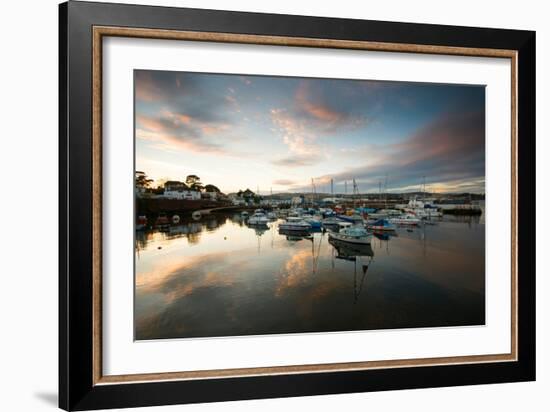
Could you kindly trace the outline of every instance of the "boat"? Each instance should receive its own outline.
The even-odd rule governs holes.
[[[145,230],[147,227],[147,217],[144,215],[139,215],[137,221],[136,226],[136,230]]]
[[[312,228],[316,229],[320,229],[322,226],[322,224],[321,219],[315,216],[302,216],[303,221],[304,221],[310,224]]]
[[[388,218],[388,214],[384,212],[382,212],[376,211],[378,212],[368,213],[368,218],[371,219],[383,219]]]
[[[267,214],[267,218],[270,220],[277,220],[277,214],[273,212],[268,212]]]
[[[279,224],[279,230],[286,231],[307,231],[311,229],[311,225],[303,220],[302,218],[298,217],[288,217],[286,221]]]
[[[352,226],[353,224],[351,222],[339,221],[338,224],[338,230],[341,230]]]
[[[338,228],[339,230],[339,225],[342,221],[340,219],[333,217],[330,217],[323,219],[321,223],[323,228]]]
[[[336,258],[341,259],[355,261],[358,256],[368,257],[371,258],[374,256],[374,252],[370,244],[353,244],[334,239],[329,239],[329,243],[336,249],[337,253]]]
[[[406,214],[399,217],[397,217],[389,219],[389,222],[393,224],[402,225],[411,225],[415,226],[420,224],[421,220],[417,217],[414,215],[410,214]]]
[[[442,212],[438,210],[438,207],[428,202],[418,200],[415,198],[409,200],[409,203],[403,208],[406,212],[413,213],[418,217],[422,219],[426,219],[438,217],[442,217]]]
[[[266,216],[264,212],[259,209],[260,210],[256,210],[254,214],[248,219],[248,225],[255,226],[267,226],[269,220]]]
[[[344,242],[355,244],[364,244],[362,245],[370,244],[373,235],[365,229],[361,227],[354,226],[342,229],[339,233],[331,232],[329,234],[329,239],[335,239]]]
[[[306,239],[311,239],[311,234],[309,230],[302,230],[304,231],[296,230],[288,230],[280,229],[279,227],[279,234],[287,237],[285,238],[289,241],[295,242]]]
[[[391,231],[395,231],[395,225],[391,223],[386,219],[379,219],[374,222],[366,224],[366,227],[368,230],[380,232]]]
[[[348,222],[354,224],[362,224],[364,223],[364,219],[359,215],[357,214],[353,214],[351,215],[339,215],[337,216],[340,220]]]
[[[301,208],[296,208],[289,210],[288,215],[290,217],[300,217],[304,214],[304,210]]]
[[[158,230],[163,231],[169,230],[170,222],[168,218],[165,213],[161,212],[156,219],[155,224],[155,226]]]
[[[376,211],[376,214],[378,214],[390,217],[396,217],[401,215],[402,213],[401,211],[394,209],[381,209]],[[372,216],[372,214],[369,214],[369,216]]]

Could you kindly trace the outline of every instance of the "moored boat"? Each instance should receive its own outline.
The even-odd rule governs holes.
[[[159,230],[161,231],[168,230],[170,225],[170,222],[168,218],[164,212],[161,212],[156,219],[155,223],[155,227]]]
[[[286,221],[279,224],[279,229],[285,231],[293,231],[291,230],[300,231],[306,231],[311,229],[311,225],[303,220],[302,218],[298,217],[288,217]]]
[[[329,239],[329,243],[336,249],[337,253],[336,258],[355,261],[357,257],[367,257],[371,258],[374,256],[374,252],[370,244],[354,244],[346,242],[341,241],[336,239]]]
[[[410,214],[406,214],[399,217],[389,219],[389,222],[393,224],[402,225],[410,225],[415,226],[420,224],[421,220],[415,216]]]
[[[329,217],[322,220],[322,227],[327,228],[339,228],[339,225],[342,221],[340,219],[333,217]]]
[[[366,228],[372,231],[384,232],[387,231],[395,231],[395,226],[386,219],[379,219],[375,221],[376,222],[366,224]]]
[[[143,230],[147,228],[147,217],[144,215],[140,215],[137,220],[136,226],[136,230]]]
[[[309,223],[312,228],[320,229],[322,227],[322,223],[320,219],[314,216],[302,216],[303,221],[307,223]]]
[[[359,215],[357,214],[354,214],[350,215],[339,215],[337,216],[340,220],[354,224],[362,224],[364,223],[364,219]]]
[[[355,227],[351,227],[343,229],[339,233],[333,232],[329,232],[329,239],[335,239],[344,242],[356,244],[371,244],[372,234],[365,229],[361,227],[353,226]]]
[[[259,210],[256,210],[254,214],[248,219],[248,224],[252,226],[266,226],[269,221],[269,220],[263,212]]]

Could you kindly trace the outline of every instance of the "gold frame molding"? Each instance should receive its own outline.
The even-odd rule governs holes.
[[[376,42],[239,34],[98,26],[93,26],[92,86],[93,92],[92,166],[93,184],[93,326],[93,385],[176,380],[207,379],[267,375],[328,372],[389,368],[504,362],[517,361],[518,350],[517,331],[517,295],[518,289],[517,276],[517,169],[517,52],[512,50],[456,47]],[[391,360],[268,367],[153,373],[122,375],[103,375],[102,368],[102,168],[102,41],[105,36],[122,37],[267,45],[345,49],[392,52],[503,58],[511,59],[511,160],[512,206],[511,226],[512,232],[511,277],[511,352],[507,354],[498,354]]]

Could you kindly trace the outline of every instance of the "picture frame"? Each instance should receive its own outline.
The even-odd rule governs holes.
[[[526,31],[281,15],[70,1],[59,6],[59,351],[59,407],[66,410],[83,410],[329,394],[526,381],[535,380],[535,69],[535,32]],[[310,48],[510,59],[511,65],[511,104],[509,124],[511,131],[511,243],[511,272],[510,353],[338,363],[331,363],[117,375],[104,375],[103,370],[103,260],[103,183],[108,177],[102,171],[102,119],[105,115],[102,78],[103,40],[108,37]]]

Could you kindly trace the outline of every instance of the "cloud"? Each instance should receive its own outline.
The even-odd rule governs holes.
[[[277,166],[292,167],[297,167],[310,166],[314,165],[318,163],[322,160],[322,157],[312,153],[313,154],[304,154],[292,155],[271,161],[273,162],[271,163]]]
[[[148,102],[154,102],[162,100],[164,93],[161,87],[154,82],[151,72],[145,71],[136,71],[135,76],[135,96],[137,100]]]
[[[227,153],[223,146],[215,143],[205,142],[195,139],[163,133],[152,132],[138,128],[136,131],[136,138],[142,141],[153,143],[153,147],[157,149],[169,152],[180,150],[188,150],[193,152],[204,153],[225,154]]]
[[[248,86],[252,84],[252,82],[248,77],[244,76],[240,76],[239,78],[241,82]]]
[[[384,182],[387,175],[389,179],[388,186],[396,190],[417,190],[425,176],[427,182],[438,182],[442,188],[449,190],[453,187],[457,189],[467,187],[471,190],[484,191],[485,157],[485,114],[483,110],[470,112],[446,112],[402,142],[379,147],[378,151],[375,145],[370,147],[372,156],[376,161],[329,176],[339,184],[354,179],[360,184],[360,190],[377,189],[380,181]]]
[[[301,117],[309,126],[314,128],[318,132],[329,134],[338,131],[347,130],[366,125],[367,121],[366,117],[358,111],[358,107],[353,105],[348,105],[351,95],[348,95],[349,90],[346,84],[339,83],[335,86],[334,80],[329,80],[308,79],[300,81],[295,96],[295,110],[297,117]],[[364,103],[358,106],[364,109]]]
[[[276,127],[276,131],[281,135],[283,143],[288,147],[289,155],[279,159],[273,160],[272,164],[279,166],[293,167],[310,166],[320,162],[323,158],[321,154],[320,148],[316,142],[316,137],[308,127],[302,122],[296,119],[292,113],[284,109],[271,109],[271,115],[272,121]]]
[[[199,152],[222,153],[226,152],[225,148],[220,144],[209,140],[208,135],[225,130],[230,126],[223,124],[209,124],[185,114],[175,113],[167,111],[163,111],[155,117],[138,114],[136,117],[136,137],[141,140],[157,143],[157,148],[168,150],[183,149]]]
[[[344,121],[347,117],[346,113],[339,112],[319,102],[313,102],[308,95],[308,89],[307,85],[310,83],[303,82],[296,93],[296,102],[299,108],[317,120],[328,123],[338,123]]]
[[[305,79],[298,82],[289,108],[273,108],[270,112],[272,122],[275,127],[275,131],[280,134],[283,142],[288,148],[289,152],[288,156],[273,161],[273,165],[292,167],[312,166],[326,159],[321,149],[320,139],[326,136],[340,134],[366,125],[366,119],[364,115],[355,113],[342,105],[338,107],[327,103],[329,95],[333,89],[326,84],[332,84],[330,80]],[[334,88],[341,93],[343,88]],[[341,101],[341,99],[332,98],[332,100]]]
[[[273,181],[273,184],[283,186],[287,186],[294,185],[296,182],[292,180],[286,179],[278,179]]]

